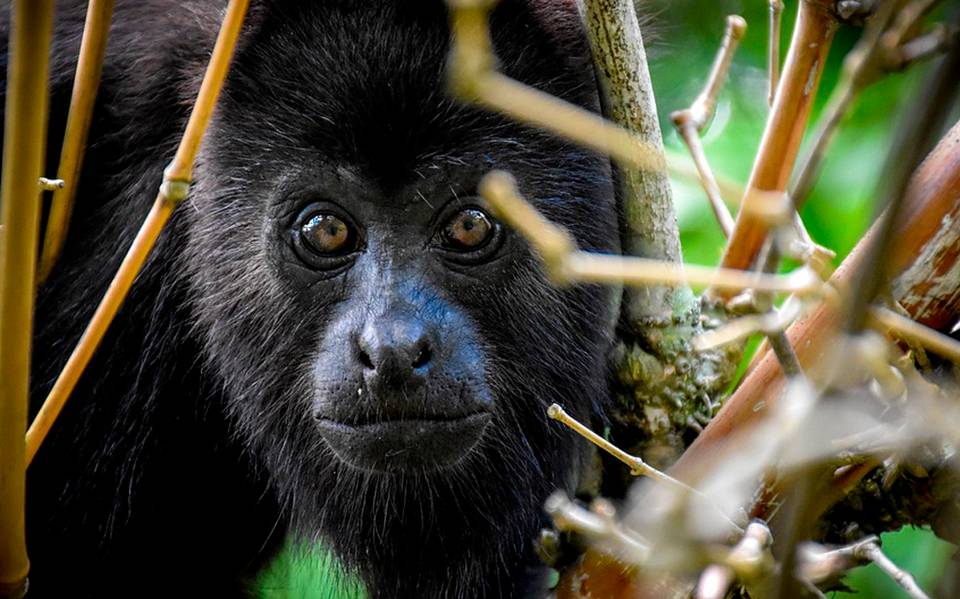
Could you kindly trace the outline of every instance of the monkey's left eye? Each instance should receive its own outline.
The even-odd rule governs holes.
[[[337,207],[330,205],[314,204],[303,210],[290,228],[292,245],[298,256],[303,262],[318,271],[337,272],[351,263],[362,243],[360,232],[349,216]]]
[[[349,225],[337,216],[329,213],[317,213],[310,218],[301,226],[300,233],[301,237],[307,246],[318,254],[325,255],[342,254],[352,250],[355,238]]]
[[[468,208],[459,212],[449,219],[440,231],[440,243],[446,249],[461,252],[468,252],[477,250],[487,245],[494,238],[496,231],[496,225],[484,212],[477,208]]]

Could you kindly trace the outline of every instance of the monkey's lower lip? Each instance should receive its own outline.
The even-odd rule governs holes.
[[[476,413],[467,416],[440,420],[397,420],[353,425],[322,418],[317,421],[322,436],[341,460],[357,468],[382,472],[427,471],[439,469],[453,465],[465,456],[478,442],[491,417],[489,413]]]

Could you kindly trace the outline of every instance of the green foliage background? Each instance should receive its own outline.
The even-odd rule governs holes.
[[[742,183],[746,182],[767,115],[766,88],[767,1],[652,0],[642,3],[642,10],[655,18],[648,39],[651,68],[666,145],[672,154],[685,155],[686,151],[669,121],[669,112],[686,107],[699,92],[723,33],[726,14],[739,14],[746,18],[749,27],[732,67],[731,76],[721,96],[716,116],[704,138],[706,153],[716,173]],[[854,246],[872,219],[874,192],[898,116],[907,103],[927,67],[919,67],[905,74],[892,76],[867,90],[837,137],[815,189],[802,213],[813,239],[835,250],[842,259]],[[288,548],[258,581],[259,597],[266,599],[296,598],[315,599],[357,599],[363,595],[355,581],[344,575],[328,555]],[[725,242],[697,182],[676,180],[674,188],[685,258],[688,262],[711,265],[718,262]],[[929,531],[911,529],[883,536],[885,551],[900,565],[916,575],[921,586],[932,592],[953,548],[935,538]],[[843,57],[856,41],[859,30],[844,27],[839,33],[825,71],[814,115],[815,119],[838,78]],[[857,570],[845,581],[863,597],[906,597],[899,588],[871,566]],[[787,49],[797,2],[788,0],[784,16],[783,53]]]

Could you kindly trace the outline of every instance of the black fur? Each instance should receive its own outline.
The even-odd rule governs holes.
[[[373,265],[321,281],[290,260],[283,247],[284,228],[301,198],[322,193],[350,209],[368,204],[399,222],[474,193],[478,178],[493,167],[512,171],[522,189],[550,218],[569,227],[584,248],[617,251],[616,217],[607,161],[549,136],[450,100],[443,84],[448,32],[445,9],[438,0],[255,0],[211,129],[205,139],[190,200],[180,207],[28,475],[28,517],[32,596],[241,596],[286,536],[323,543],[366,582],[372,597],[516,597],[531,592],[531,540],[542,523],[541,504],[551,490],[575,486],[580,447],[544,418],[546,406],[557,400],[580,418],[591,418],[606,393],[605,355],[611,337],[611,296],[596,287],[553,288],[523,240],[507,230],[502,257],[478,269],[450,269],[407,243],[407,232],[383,237],[397,262],[370,281]],[[215,1],[118,0],[76,211],[63,257],[39,296],[34,362],[35,410],[70,352],[147,211],[181,133],[226,3]],[[474,378],[493,395],[492,421],[469,456],[440,471],[387,473],[355,469],[333,455],[312,417],[318,389],[340,370],[339,345],[361,312],[391,293],[408,294],[460,319],[454,341],[476,355]],[[504,0],[493,17],[496,48],[506,74],[595,110],[596,86],[569,3],[528,5]],[[83,19],[81,1],[60,2],[52,69],[50,172],[54,172]]]

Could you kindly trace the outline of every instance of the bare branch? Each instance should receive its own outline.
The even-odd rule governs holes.
[[[913,576],[895,565],[882,551],[877,543],[873,542],[860,545],[856,548],[855,553],[860,556],[871,561],[875,564],[907,593],[912,599],[929,599],[929,597],[917,584]]]
[[[746,30],[746,23],[740,16],[727,16],[727,24],[723,40],[704,88],[689,108],[671,113],[671,119],[688,148],[694,161],[711,206],[725,236],[729,237],[733,229],[734,221],[721,196],[719,186],[706,158],[699,134],[714,115],[717,96],[727,75],[735,51]]]

